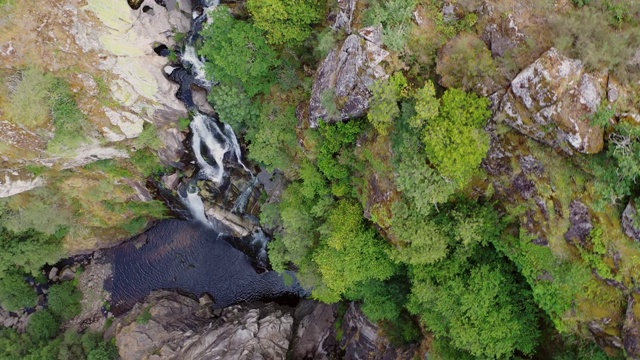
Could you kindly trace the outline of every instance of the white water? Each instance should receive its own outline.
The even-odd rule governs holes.
[[[224,131],[227,138],[232,140],[231,141],[232,145],[237,162],[243,167],[243,169],[253,177],[253,173],[248,169],[242,161],[241,158],[241,150],[236,136],[231,126],[225,123],[224,126]]]
[[[189,186],[186,197],[179,196],[192,215],[195,220],[202,223],[206,225],[210,224],[210,223],[205,213],[205,209],[204,204],[199,194],[199,189],[195,186]]]
[[[223,161],[224,155],[228,152],[230,147],[225,135],[220,131],[218,126],[209,118],[203,114],[199,113],[194,116],[190,126],[193,133],[192,144],[192,149],[202,173],[206,177],[217,184],[221,183],[224,173],[224,168]],[[205,160],[201,150],[203,145],[207,148],[210,155],[215,164],[211,164]],[[224,140],[221,143],[215,135]]]
[[[206,76],[204,63],[197,54],[195,48],[190,45],[186,45],[184,52],[182,55],[182,61],[188,63],[191,67],[191,71],[195,79],[198,84],[210,89],[214,82],[209,81]]]
[[[236,200],[234,205],[231,211],[238,214],[244,213],[253,190],[259,180],[255,177],[253,177],[251,182],[246,186]]]

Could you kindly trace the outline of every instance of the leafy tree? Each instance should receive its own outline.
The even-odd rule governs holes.
[[[387,255],[387,246],[383,240],[379,238],[374,230],[367,228],[361,216],[362,210],[358,205],[346,200],[340,200],[329,213],[326,221],[320,229],[322,236],[322,242],[319,248],[314,252],[313,259],[318,265],[319,270],[326,288],[313,293],[315,297],[322,301],[331,303],[339,300],[341,296],[354,287],[360,282],[368,280],[386,280],[394,274],[396,268]]]
[[[293,159],[298,149],[298,139],[295,131],[291,131],[298,125],[298,120],[295,115],[295,107],[288,105],[283,107],[274,101],[263,105],[262,109],[256,129],[252,129],[247,135],[249,142],[249,158],[263,164],[270,170],[279,169],[285,171],[289,170],[293,165]]]
[[[483,129],[491,115],[489,108],[490,100],[455,89],[448,89],[442,98],[439,115],[427,123],[424,133],[424,140],[426,152],[430,160],[441,174],[452,179],[461,187],[465,185],[472,176],[478,172],[479,165],[489,149],[489,137]]]
[[[381,79],[375,82],[372,87],[372,97],[369,111],[367,115],[368,119],[380,134],[387,135],[393,124],[394,119],[401,113],[398,104],[408,86],[407,79],[399,72],[386,79]]]
[[[246,93],[238,87],[222,84],[211,89],[208,97],[219,116],[220,120],[230,125],[237,131],[242,131],[243,129],[256,127],[260,113],[259,103],[252,101]]]
[[[325,3],[319,0],[247,0],[247,7],[253,18],[256,27],[265,31],[269,43],[275,45],[287,45],[291,46],[300,44],[310,36],[312,30],[311,25],[322,20]]]
[[[52,235],[47,235],[31,230],[19,233],[10,231],[5,228],[0,227],[0,278],[4,278],[9,273],[14,273],[18,269],[24,272],[36,275],[43,266],[48,263],[52,264],[59,260],[63,253],[61,243],[61,239],[64,234],[63,232]]]
[[[58,333],[59,328],[59,324],[53,314],[48,310],[43,310],[33,314],[28,324],[27,331],[30,336],[37,342],[43,342],[52,338]]]
[[[423,88],[417,90],[414,95],[416,115],[410,119],[409,124],[412,128],[417,128],[419,129],[423,127],[425,123],[438,116],[440,103],[436,97],[435,86],[430,80],[425,83]]]
[[[73,282],[66,282],[54,285],[50,288],[48,296],[49,310],[55,315],[63,321],[69,320],[81,312],[81,306],[80,302],[82,299],[82,294]]]
[[[212,22],[202,30],[204,42],[198,53],[206,58],[205,69],[208,76],[223,84],[242,87],[248,96],[252,97],[260,93],[266,93],[275,81],[274,69],[280,64],[277,54],[265,41],[263,31],[251,24],[244,21],[234,19],[229,12],[228,7],[220,6],[210,14]]]
[[[24,275],[12,269],[4,273],[3,277],[0,278],[0,304],[5,310],[14,311],[24,308],[34,307],[37,303],[37,295],[35,291],[24,279]]]
[[[538,342],[537,313],[529,291],[513,279],[514,270],[512,265],[499,258],[490,249],[477,247],[471,255],[466,248],[455,253],[448,259],[436,265],[422,266],[414,268],[413,287],[410,298],[409,309],[420,317],[423,323],[440,338],[445,338],[455,347],[482,358],[493,358],[510,357],[516,350],[526,354],[532,354]]]

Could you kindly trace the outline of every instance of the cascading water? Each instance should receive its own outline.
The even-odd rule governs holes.
[[[213,82],[207,79],[205,72],[205,67],[204,63],[197,54],[194,46],[190,45],[187,45],[182,56],[182,60],[192,72],[194,77],[194,82],[195,84],[208,90],[213,86]]]

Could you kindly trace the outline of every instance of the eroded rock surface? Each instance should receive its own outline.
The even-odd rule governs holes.
[[[389,340],[381,335],[378,326],[367,319],[361,311],[356,303],[351,303],[345,315],[343,324],[344,334],[342,345],[345,350],[345,359],[364,360],[385,359],[413,359],[417,354],[417,349],[413,346],[408,346],[400,348],[396,348],[389,343]]]
[[[120,320],[115,336],[120,355],[125,360],[132,359],[178,359],[182,360],[229,359],[285,359],[293,327],[293,318],[289,310],[272,304],[259,307],[244,305],[232,306],[221,311],[218,317],[208,318],[215,313],[203,311],[203,307],[210,307],[212,302],[204,301],[200,304],[197,300],[161,290],[150,295],[142,306],[138,303],[125,319]],[[151,317],[147,322],[138,320],[143,313],[148,313]]]
[[[309,122],[312,127],[317,127],[320,119],[330,122],[342,121],[364,115],[368,109],[371,95],[370,88],[375,80],[387,76],[380,64],[389,54],[382,46],[382,27],[368,27],[347,37],[340,48],[333,49],[319,67],[314,81],[309,108]]]
[[[636,241],[640,241],[640,228],[636,225],[637,211],[634,201],[630,201],[623,212],[622,219],[622,226],[625,234]]]
[[[511,83],[511,88],[503,98],[500,108],[501,116],[506,123],[524,134],[569,154],[577,152],[591,154],[601,151],[604,144],[603,130],[599,127],[590,125],[589,116],[597,110],[606,94],[606,76],[587,73],[582,62],[562,55],[553,47],[514,78]]]
[[[338,352],[338,345],[336,341],[336,330],[334,324],[337,319],[337,307],[334,305],[325,304],[312,301],[303,301],[296,309],[295,316],[298,323],[291,349],[291,357],[294,359],[325,359],[334,358],[334,354]]]

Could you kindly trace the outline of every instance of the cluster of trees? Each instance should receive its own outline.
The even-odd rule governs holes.
[[[505,235],[508,219],[502,219],[487,197],[468,191],[472,183],[485,177],[480,165],[489,148],[489,137],[484,129],[491,114],[488,99],[475,95],[503,80],[500,74],[488,70],[497,66],[482,40],[468,33],[478,21],[473,12],[452,20],[442,18],[441,2],[412,0],[370,1],[362,18],[367,25],[382,24],[384,45],[394,53],[388,67],[398,69],[387,79],[374,82],[368,118],[330,125],[321,122],[319,129],[307,129],[296,119],[296,106],[307,98],[312,81],[302,68],[318,63],[313,46],[332,47],[338,36],[331,30],[313,29],[327,9],[318,1],[248,1],[249,18],[242,20],[231,15],[229,9],[221,5],[213,15],[216,20],[203,31],[204,40],[199,53],[207,58],[207,74],[221,83],[209,95],[221,118],[243,134],[249,146],[249,157],[271,170],[282,170],[290,182],[279,201],[263,205],[261,220],[275,234],[268,250],[273,268],[279,271],[295,269],[301,282],[312,289],[314,298],[330,303],[346,300],[361,301],[363,311],[398,343],[414,341],[422,336],[420,324],[437,338],[434,348],[445,358],[503,358],[533,355],[541,339],[540,325],[548,314],[555,321],[567,310],[563,285],[579,290],[585,274],[564,266],[556,275],[559,282],[536,286],[542,265],[552,267],[553,254],[536,254],[525,237],[518,239]],[[365,206],[370,206],[369,177],[390,180],[394,194],[388,202],[373,205],[383,209],[369,220],[364,218]],[[433,25],[418,26],[410,20],[419,2],[419,15],[433,16]],[[437,76],[448,86],[447,90],[436,87],[431,79]],[[523,248],[522,252],[504,252],[506,246]],[[441,62],[434,66],[438,49],[443,47]],[[549,262],[536,264],[533,254]],[[373,146],[387,147],[383,156]]]

